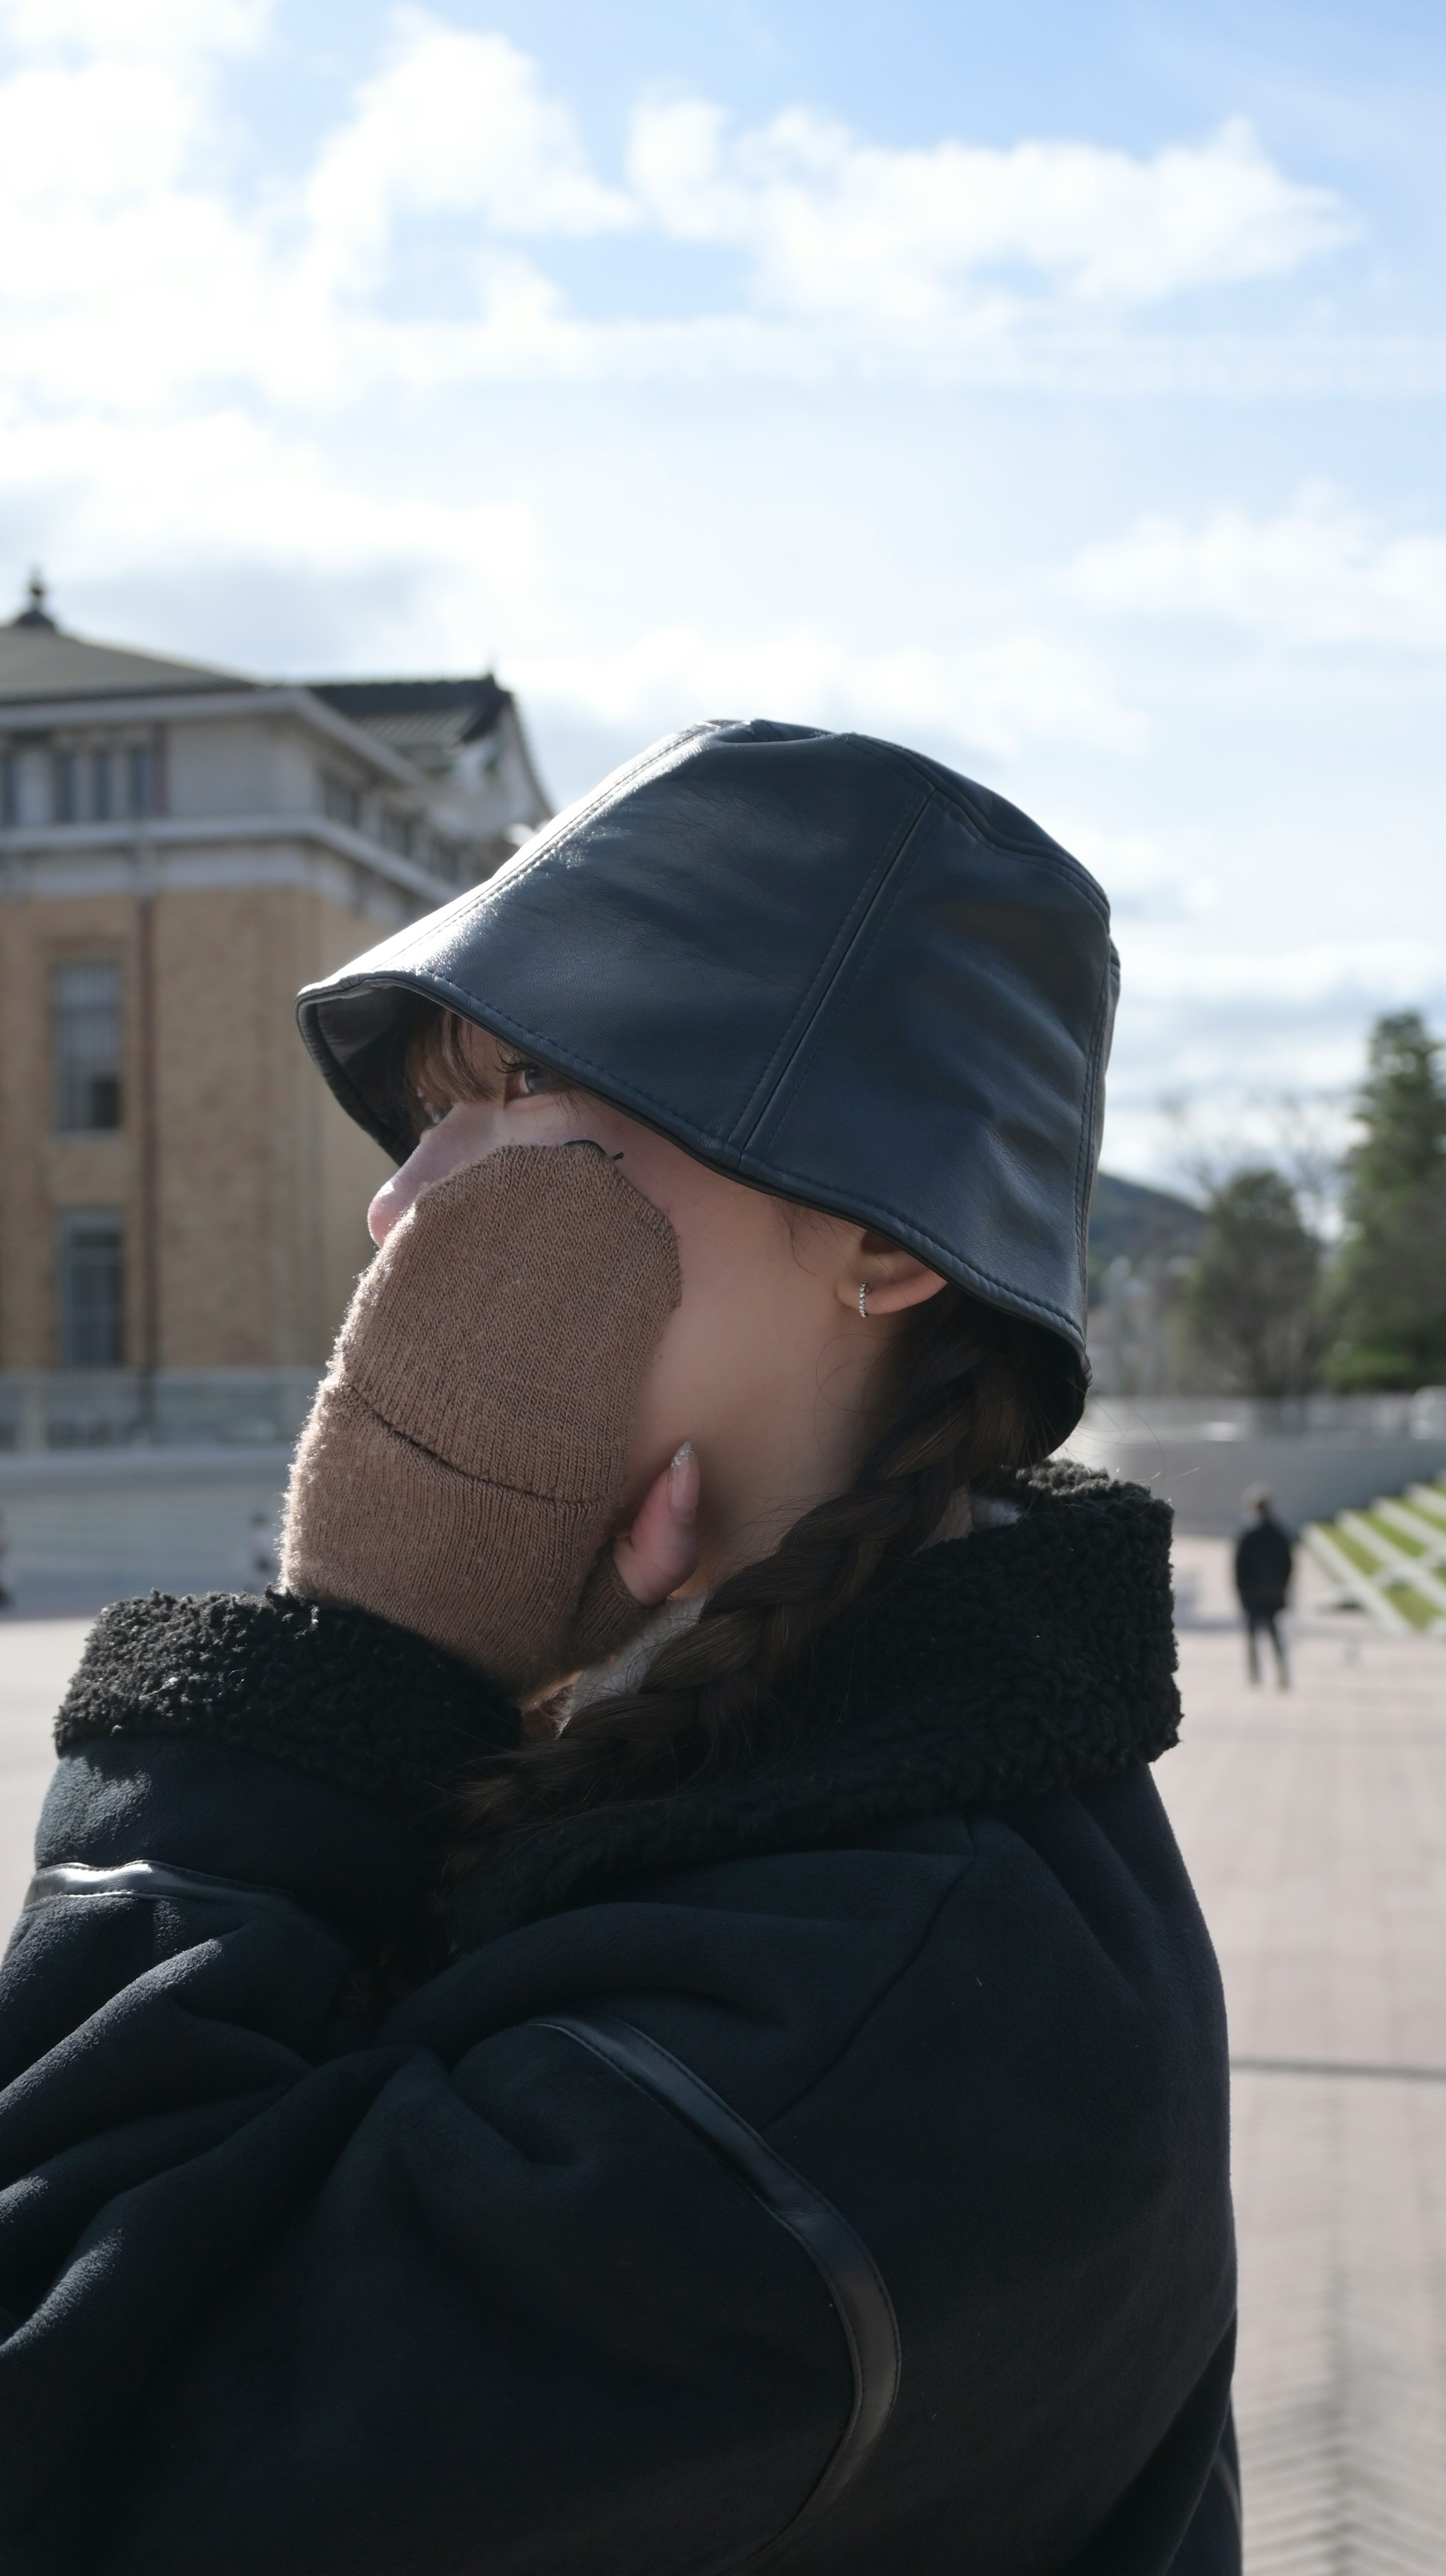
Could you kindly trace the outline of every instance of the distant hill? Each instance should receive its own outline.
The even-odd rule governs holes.
[[[1203,1211],[1175,1194],[1128,1181],[1102,1171],[1097,1179],[1090,1219],[1089,1262],[1092,1297],[1098,1295],[1111,1263],[1122,1255],[1134,1264],[1145,1258],[1167,1258],[1171,1255],[1196,1251],[1204,1223]]]

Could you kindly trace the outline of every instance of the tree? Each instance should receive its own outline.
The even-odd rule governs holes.
[[[1316,1381],[1323,1338],[1319,1301],[1321,1245],[1304,1221],[1295,1190],[1279,1172],[1266,1166],[1240,1170],[1213,1190],[1207,1204],[1201,1248],[1186,1288],[1186,1315],[1195,1350],[1231,1391],[1267,1399],[1301,1395]]]
[[[1328,1365],[1333,1383],[1344,1388],[1411,1389],[1446,1379],[1446,1082],[1439,1062],[1443,1052],[1418,1013],[1383,1016],[1372,1030],[1367,1071],[1355,1108],[1362,1135],[1347,1157],[1346,1236],[1332,1277],[1330,1301],[1335,1334]]]

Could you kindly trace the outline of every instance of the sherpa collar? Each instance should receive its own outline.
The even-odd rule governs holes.
[[[770,1851],[821,1847],[924,1816],[1086,1785],[1151,1760],[1175,1741],[1179,1715],[1170,1596],[1168,1509],[1138,1488],[1055,1465],[1011,1483],[1018,1519],[931,1547],[881,1573],[846,1617],[825,1632],[785,1708],[779,1750],[672,1795],[619,1803],[516,1835],[494,1846],[447,1900],[453,1938],[464,1948],[532,1918],[604,1898],[649,1874]],[[183,1737],[227,1745],[378,1801],[443,1851],[460,1785],[481,1758],[519,1742],[518,1714],[489,1683],[418,1639],[358,1612],[324,1609],[277,1594],[118,1603],[98,1622],[56,1723],[62,1753],[103,1737]]]
[[[454,1934],[464,1948],[530,1919],[603,1898],[647,1875],[775,1850],[818,1847],[937,1813],[1083,1786],[1151,1761],[1176,1741],[1179,1719],[1169,1571],[1170,1511],[1143,1490],[1057,1464],[1011,1482],[1018,1520],[928,1549],[880,1574],[850,1614],[826,1631],[787,1709],[788,1750],[673,1794],[596,1809],[523,1834],[493,1850],[454,1891],[449,1907]]]
[[[519,1714],[501,1689],[421,1638],[361,1611],[313,1604],[279,1592],[176,1597],[154,1592],[113,1604],[98,1618],[54,1723],[57,1752],[63,1756],[106,1738],[176,1738],[216,1744],[354,1792],[441,1840],[459,1780],[488,1753],[511,1748],[522,1740]]]

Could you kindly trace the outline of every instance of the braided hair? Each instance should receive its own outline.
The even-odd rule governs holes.
[[[849,1488],[803,1514],[769,1555],[729,1576],[706,1600],[696,1625],[662,1645],[635,1688],[594,1702],[564,1724],[566,1694],[534,1714],[534,1738],[516,1751],[494,1757],[462,1793],[458,1866],[465,1866],[483,1840],[599,1806],[675,1790],[776,1745],[785,1716],[785,1685],[799,1674],[822,1631],[852,1605],[881,1568],[932,1539],[955,1496],[1033,1462],[1049,1447],[1045,1388],[1054,1366],[1053,1337],[950,1284],[902,1319],[893,1344],[887,1420]],[[413,1106],[427,1114],[475,1090],[464,1022],[428,1006],[409,1032],[404,1071]]]

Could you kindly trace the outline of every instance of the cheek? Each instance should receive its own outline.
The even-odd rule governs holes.
[[[667,1324],[642,1394],[632,1450],[640,1490],[685,1437],[697,1441],[705,1457],[719,1440],[730,1440],[761,1411],[769,1415],[788,1398],[794,1379],[806,1376],[817,1333],[818,1286],[797,1271],[775,1207],[752,1193],[731,1189],[721,1202],[712,1186],[694,1193],[679,1185],[667,1210],[677,1232],[684,1296]]]
[[[685,1439],[695,1441],[707,1460],[721,1419],[736,1406],[737,1390],[733,1356],[710,1299],[707,1278],[685,1276],[683,1300],[668,1320],[642,1388],[631,1431],[628,1509],[636,1509],[654,1476]]]
[[[547,1142],[591,1141],[616,1162],[621,1175],[668,1218],[676,1233],[686,1294],[696,1279],[716,1268],[737,1228],[737,1212],[730,1202],[750,1200],[753,1196],[719,1180],[680,1147],[622,1112],[598,1101],[561,1101],[535,1104],[547,1117]],[[528,1131],[544,1141],[539,1124]]]

